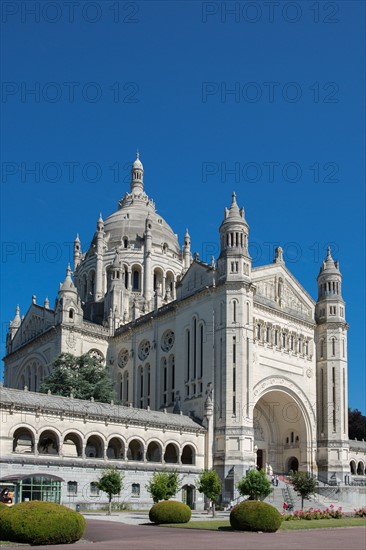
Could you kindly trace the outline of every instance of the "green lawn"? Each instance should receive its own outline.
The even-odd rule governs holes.
[[[279,530],[298,530],[305,529],[328,528],[345,527],[366,526],[366,518],[343,518],[341,519],[331,519],[309,520],[302,520],[284,521]],[[232,529],[228,520],[211,520],[207,521],[192,521],[186,524],[176,524],[162,525],[165,527],[171,527],[189,529],[223,530],[231,531]]]

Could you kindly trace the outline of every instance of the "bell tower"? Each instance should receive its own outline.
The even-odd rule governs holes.
[[[333,260],[330,248],[328,248],[327,255],[323,262],[317,279],[318,287],[318,299],[315,308],[317,353],[316,359],[317,367],[317,406],[318,428],[318,464],[319,478],[327,482],[345,481],[345,475],[349,474],[348,449],[348,394],[347,379],[348,375],[347,352],[347,331],[348,327],[345,317],[345,303],[342,297],[342,278],[338,261]]]
[[[218,271],[220,280],[232,281],[236,281],[250,278],[251,272],[251,259],[248,250],[248,245],[249,227],[245,219],[244,208],[239,209],[236,200],[235,191],[232,195],[232,202],[230,208],[225,208],[224,213],[224,219],[220,227],[220,255],[218,259]]]

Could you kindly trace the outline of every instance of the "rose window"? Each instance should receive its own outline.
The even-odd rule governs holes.
[[[162,337],[161,344],[161,349],[166,352],[170,351],[174,344],[175,339],[175,335],[173,331],[169,330],[165,331]]]
[[[119,352],[118,359],[118,365],[120,368],[124,368],[126,365],[129,359],[129,352],[128,350],[124,348]]]
[[[148,357],[150,350],[150,342],[147,340],[143,340],[140,344],[138,350],[138,357],[143,361]]]

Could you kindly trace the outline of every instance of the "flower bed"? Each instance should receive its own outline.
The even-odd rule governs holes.
[[[323,510],[317,509],[312,507],[307,510],[296,510],[289,514],[284,515],[284,521],[299,520],[308,520],[331,519],[339,519],[345,516],[343,512],[342,513],[342,508],[335,509],[334,505],[330,505],[330,507]]]

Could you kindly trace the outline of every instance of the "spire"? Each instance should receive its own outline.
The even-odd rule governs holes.
[[[327,248],[327,252],[326,257],[321,266],[319,275],[322,273],[339,273],[339,263],[337,259],[335,262],[331,254],[331,249],[329,245]]]
[[[136,159],[132,165],[131,174],[131,194],[140,194],[144,191],[143,181],[143,177],[144,171],[143,166],[140,160],[139,150],[136,154]]]
[[[104,228],[104,223],[101,212],[97,223],[97,228],[98,232],[102,232]]]
[[[191,242],[189,233],[187,227],[184,239],[183,254],[183,264],[184,266],[183,270],[184,274],[189,268],[191,263]]]
[[[18,304],[16,307],[16,311],[14,319],[10,322],[11,329],[12,328],[16,328],[20,326],[21,322],[20,313],[20,309]]]
[[[60,289],[59,292],[69,291],[76,292],[71,276],[71,268],[69,263],[66,270],[66,276],[64,282],[60,285]]]
[[[224,219],[223,223],[228,222],[242,222],[246,223],[245,217],[244,208],[239,209],[236,198],[236,194],[234,191],[232,194],[232,201],[230,207],[231,208],[225,208],[224,213]]]

